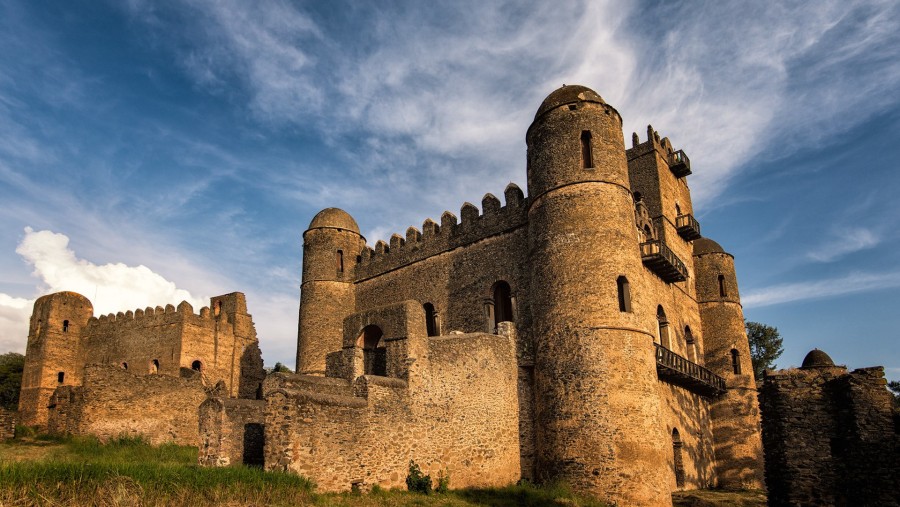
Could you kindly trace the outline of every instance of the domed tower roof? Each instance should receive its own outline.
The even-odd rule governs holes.
[[[693,255],[696,256],[712,253],[728,253],[718,243],[708,238],[703,237],[694,241],[693,244]]]
[[[593,102],[602,104],[606,104],[599,94],[589,88],[579,85],[563,85],[562,87],[549,94],[539,107],[535,116],[535,120],[545,113],[557,107],[571,103],[582,102]]]
[[[347,230],[355,233],[360,234],[359,228],[352,216],[343,210],[338,208],[326,208],[318,213],[311,222],[308,229],[323,228],[334,228]]]
[[[828,354],[821,350],[815,348],[807,354],[803,361],[801,368],[806,369],[828,367],[834,367],[835,365],[833,361]]]

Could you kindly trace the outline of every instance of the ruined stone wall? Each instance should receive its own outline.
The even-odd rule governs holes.
[[[18,412],[5,409],[6,408],[0,408],[0,441],[7,440],[15,438],[15,430],[19,420]]]
[[[463,334],[430,338],[414,337],[408,339],[419,342],[406,348],[415,354],[408,381],[388,377],[362,376],[353,381],[300,375],[271,375],[264,384],[266,399],[266,468],[291,470],[311,478],[325,491],[349,490],[354,483],[364,488],[377,484],[386,487],[404,487],[409,461],[414,460],[435,479],[440,470],[449,471],[453,487],[500,485],[514,482],[520,477],[517,372],[514,342],[508,335]]]
[[[183,302],[176,308],[172,305],[103,316],[91,319],[84,331],[83,345],[79,352],[81,364],[99,363],[118,366],[139,375],[148,373],[178,376],[181,368],[192,368],[198,361],[205,384],[212,387],[220,380],[225,381],[229,397],[255,398],[263,377],[263,368],[254,326],[251,318],[247,313],[242,294],[236,293],[212,299],[213,307],[217,306],[220,300],[236,304],[233,300],[241,299],[239,307],[217,312],[207,307],[202,308],[199,314],[195,314],[190,304]]]
[[[211,397],[202,403],[199,409],[199,424],[200,440],[198,460],[202,466],[225,466],[241,464],[256,466],[263,466],[265,401]]]
[[[761,391],[766,480],[770,505],[900,505],[900,441],[891,418],[891,402],[881,368],[867,368],[848,373],[844,367],[815,367],[767,372]]]
[[[89,365],[85,368],[82,386],[63,386],[54,393],[50,410],[50,426],[55,432],[82,435],[94,435],[103,440],[123,436],[142,436],[153,444],[172,442],[182,445],[198,445],[198,408],[206,398],[206,393],[198,374],[188,370],[183,373],[191,378],[183,378],[166,375],[137,375],[117,367],[102,365]]]

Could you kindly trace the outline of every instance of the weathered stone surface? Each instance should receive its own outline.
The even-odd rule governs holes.
[[[760,395],[763,414],[763,438],[765,446],[765,471],[770,505],[900,506],[900,435],[893,417],[891,396],[887,389],[882,367],[856,369],[849,373],[845,367],[823,364],[808,367],[766,372]]]
[[[96,433],[103,436],[116,436],[115,424],[122,424],[122,433],[135,434],[145,430],[152,441],[166,441],[170,435],[182,442],[197,443],[197,409],[203,400],[202,386],[211,387],[221,380],[225,397],[256,398],[265,375],[255,330],[243,293],[234,293],[211,298],[209,307],[195,314],[190,304],[183,302],[176,307],[172,305],[94,318],[91,301],[70,291],[41,297],[35,303],[29,334],[20,400],[22,424],[47,427],[48,419],[56,419],[49,429],[70,433]],[[199,397],[177,391],[185,371],[196,374]],[[88,385],[89,364],[108,365],[120,371],[116,372],[90,368],[92,385]],[[173,429],[169,426],[183,423],[187,426]],[[181,410],[177,418],[168,412]],[[141,406],[133,412],[125,407]]]

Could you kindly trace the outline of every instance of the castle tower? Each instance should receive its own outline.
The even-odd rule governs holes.
[[[757,393],[735,271],[733,257],[714,241],[703,237],[692,244],[695,264],[697,297],[704,336],[704,352],[705,366],[726,380],[727,393],[713,402],[711,409],[719,486],[727,488],[762,488],[763,455]]]
[[[35,302],[29,329],[19,405],[21,421],[23,425],[46,427],[48,416],[47,409],[51,395],[58,386],[80,384],[82,373],[79,360],[81,332],[93,314],[92,304],[86,297],[73,292],[60,292],[38,298]]]
[[[365,242],[354,219],[346,212],[337,208],[327,208],[316,215],[303,235],[303,265],[299,319],[297,363],[296,371],[300,373],[324,375],[326,368],[326,354],[342,350],[343,328],[343,319],[354,311],[355,299],[353,284],[353,272],[357,257],[365,246]]]
[[[535,388],[537,472],[541,480],[563,480],[577,489],[621,505],[671,506],[666,429],[660,422],[660,408],[652,334],[643,328],[639,319],[652,320],[654,315],[641,298],[635,298],[635,311],[621,309],[617,293],[620,277],[626,277],[633,289],[644,279],[620,117],[597,93],[583,86],[565,86],[551,93],[542,103],[527,133],[529,211],[533,332],[535,343]]]

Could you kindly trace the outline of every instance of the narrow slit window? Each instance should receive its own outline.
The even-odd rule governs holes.
[[[337,250],[336,255],[336,260],[337,272],[339,273],[343,273],[344,271],[343,251],[341,250]]]
[[[62,331],[67,334],[69,326],[69,322],[68,320],[64,320],[63,322]]]
[[[617,287],[619,310],[621,312],[632,312],[630,297],[630,285],[627,278],[624,276],[619,276],[617,279]]]
[[[439,334],[437,320],[437,315],[433,304],[429,303],[425,303],[423,306],[426,316],[426,320],[427,336],[438,336]]]
[[[718,284],[720,297],[727,297],[727,295],[726,284],[724,275],[720,274],[718,276]]]
[[[593,168],[592,151],[591,136],[591,132],[586,130],[581,132],[582,168]]]
[[[733,372],[736,376],[741,374],[740,356],[738,349],[732,349],[731,352],[732,366]]]
[[[64,383],[65,373],[63,372],[58,372],[57,379],[60,384]]]

